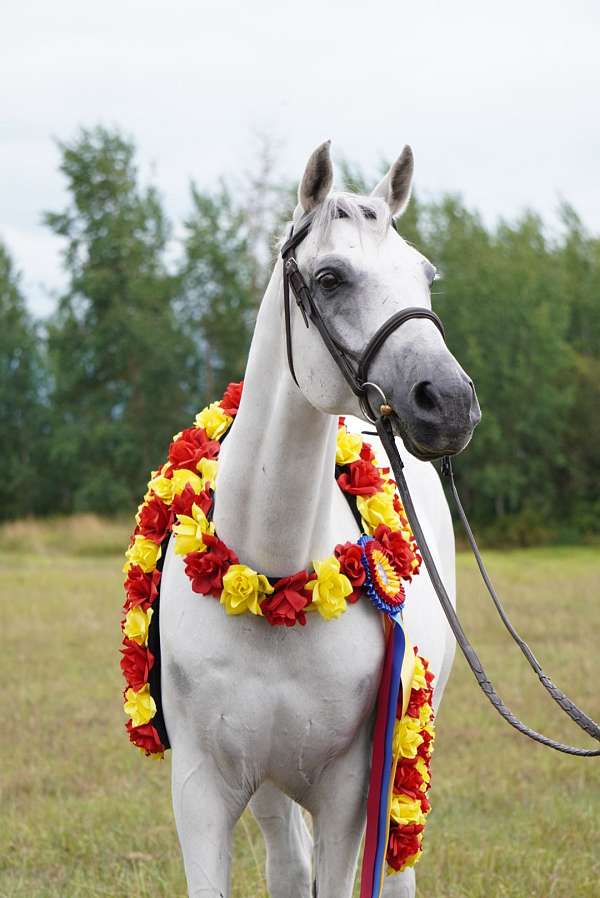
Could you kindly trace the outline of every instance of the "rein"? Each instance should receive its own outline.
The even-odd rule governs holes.
[[[282,248],[284,308],[288,365],[294,381],[299,387],[294,368],[291,323],[291,288],[307,329],[310,321],[317,327],[325,345],[359,402],[368,420],[374,424],[389,459],[406,513],[440,604],[458,644],[481,689],[499,714],[513,727],[534,741],[564,753],[582,757],[600,756],[600,749],[584,749],[560,743],[528,727],[503,702],[489,679],[475,650],[469,641],[445,588],[419,522],[403,471],[403,463],[397,448],[391,421],[393,411],[380,387],[368,381],[369,366],[387,338],[406,321],[417,318],[431,319],[445,339],[443,324],[434,311],[419,307],[409,307],[394,314],[378,329],[358,356],[332,336],[294,257],[294,249],[308,236],[315,214],[311,213],[302,220],[296,232],[292,231]],[[513,627],[490,580],[462,505],[455,483],[450,458],[444,457],[441,472],[449,478],[457,510],[486,587],[505,626],[552,698],[575,723],[593,738],[600,742],[600,726],[588,716],[563,693],[544,672],[532,651]],[[377,391],[382,401],[377,414],[373,412],[367,394],[369,386]]]

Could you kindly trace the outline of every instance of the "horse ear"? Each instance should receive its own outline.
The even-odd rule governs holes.
[[[408,204],[410,198],[414,166],[414,159],[411,147],[407,144],[398,158],[393,164],[389,171],[375,188],[371,195],[383,198],[387,203],[393,217],[400,216]]]
[[[333,181],[333,168],[330,153],[330,139],[316,148],[308,160],[298,193],[298,200],[303,210],[306,214],[324,201],[331,189]]]

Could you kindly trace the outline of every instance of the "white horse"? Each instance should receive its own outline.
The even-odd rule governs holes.
[[[193,593],[181,559],[170,547],[165,560],[161,588],[162,695],[165,720],[172,747],[173,805],[191,898],[227,896],[232,828],[249,802],[267,844],[267,880],[271,898],[350,898],[364,825],[374,708],[384,649],[382,617],[365,597],[334,622],[311,615],[305,627],[274,627],[255,615],[227,616],[219,602]],[[308,329],[294,309],[292,334],[297,387],[291,376],[286,358],[282,304],[282,263],[278,260],[262,303],[251,347],[240,409],[222,450],[216,482],[214,518],[216,531],[244,563],[269,576],[287,576],[332,553],[334,545],[359,538],[358,527],[334,478],[338,415],[361,415],[356,400],[313,327]],[[407,306],[429,306],[434,267],[390,227],[392,217],[400,214],[409,199],[413,162],[408,146],[370,198],[330,193],[333,174],[328,142],[313,152],[302,179],[294,223],[309,211],[317,210],[311,233],[297,250],[297,261],[331,329],[346,345],[358,350],[390,314]],[[472,385],[429,320],[411,320],[389,338],[371,366],[370,379],[379,383],[398,414],[397,425],[413,458],[404,453],[408,483],[447,590],[454,596],[454,539],[449,511],[434,467],[421,460],[458,452],[465,446],[480,415]],[[429,661],[435,676],[434,707],[438,707],[453,661],[454,643],[424,569],[407,589],[405,620],[410,640]],[[415,874],[409,869],[386,880],[384,896],[414,898]],[[301,807],[312,814],[314,842],[304,823]],[[352,418],[350,426],[365,428],[364,422]],[[382,461],[380,443],[372,442]]]

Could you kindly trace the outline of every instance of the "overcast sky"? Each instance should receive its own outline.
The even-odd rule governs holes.
[[[325,138],[332,138],[334,151],[373,169],[381,157],[393,158],[408,141],[416,153],[416,187],[425,195],[443,190],[458,191],[490,221],[499,215],[511,217],[528,205],[550,218],[561,196],[573,203],[589,226],[600,232],[600,2],[596,0],[508,0],[493,4],[475,0],[394,0],[294,0],[105,0],[93,4],[84,0],[3,0],[0,33],[0,234],[24,274],[24,284],[34,310],[42,314],[52,308],[51,292],[61,288],[60,243],[40,223],[42,209],[60,209],[66,200],[53,138],[71,139],[79,125],[115,124],[132,134],[139,147],[142,172],[157,181],[172,219],[181,219],[188,207],[190,177],[207,187],[220,175],[243,169],[252,160],[254,131],[272,134],[280,145],[280,168],[298,178],[308,153]]]

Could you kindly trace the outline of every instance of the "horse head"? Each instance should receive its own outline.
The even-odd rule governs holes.
[[[413,172],[413,153],[407,145],[384,178],[369,196],[332,192],[333,170],[328,141],[316,149],[309,159],[299,187],[294,227],[311,217],[310,229],[305,239],[295,247],[295,258],[321,320],[347,359],[358,362],[369,340],[390,318],[404,309],[431,310],[430,289],[437,271],[430,261],[400,236],[393,225],[409,202]],[[424,461],[463,451],[482,415],[472,382],[447,347],[441,333],[432,318],[411,316],[401,327],[393,328],[370,359],[364,380],[377,386],[368,387],[369,405],[383,395],[393,410],[393,427],[411,453]],[[315,327],[305,327],[301,315],[292,313],[290,327],[294,374],[298,385],[311,406],[332,415],[353,414],[364,418],[358,399],[345,378]]]

